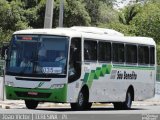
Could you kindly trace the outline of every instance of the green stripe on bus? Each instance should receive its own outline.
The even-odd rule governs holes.
[[[85,73],[84,77],[84,81],[88,86],[90,88],[92,86],[93,80],[98,80],[100,76],[101,77],[104,77],[106,73],[107,74],[110,74],[112,66],[113,65],[108,64],[110,65],[102,65],[102,67],[97,67],[96,70],[91,70],[91,72],[89,73]]]
[[[96,68],[94,79],[97,79],[98,80],[101,74],[101,67],[97,67],[99,68]]]
[[[113,65],[113,68],[117,68],[128,69],[134,69],[147,70],[155,70],[155,67],[143,66],[129,66],[117,65]]]

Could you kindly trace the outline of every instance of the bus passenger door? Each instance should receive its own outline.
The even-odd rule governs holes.
[[[79,79],[81,75],[81,61],[82,61],[81,57],[82,59],[81,55],[82,51],[81,53],[81,38],[72,38],[71,41],[69,60],[69,66],[68,81],[69,83],[73,82]]]

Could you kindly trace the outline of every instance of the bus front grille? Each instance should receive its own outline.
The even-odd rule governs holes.
[[[34,94],[29,94],[29,92],[15,92],[18,97],[23,97],[36,98],[49,98],[51,94],[52,93],[37,93],[36,95]]]

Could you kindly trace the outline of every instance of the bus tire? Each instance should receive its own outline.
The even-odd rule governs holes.
[[[127,91],[126,98],[124,102],[123,103],[123,109],[127,110],[130,109],[131,109],[132,103],[132,95],[131,91]]]
[[[87,108],[87,110],[91,108],[92,105],[93,104],[88,102],[85,107],[86,110]]]
[[[117,102],[113,103],[114,107],[114,109],[119,110],[126,110],[131,109],[132,101],[132,95],[130,91],[127,91],[126,97],[124,102]]]
[[[25,104],[28,109],[36,109],[36,107],[37,107],[39,102],[34,100],[25,100]]]
[[[81,90],[79,93],[78,98],[76,103],[71,103],[71,109],[74,110],[82,110],[92,107],[90,106],[93,105],[88,103],[88,99],[86,95],[83,93],[85,93],[84,90]]]
[[[113,103],[114,107],[114,109],[119,110],[123,109],[123,105],[122,102],[115,102],[117,103]]]

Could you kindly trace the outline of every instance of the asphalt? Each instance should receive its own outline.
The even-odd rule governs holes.
[[[3,100],[5,101],[0,100],[0,107],[1,109],[5,109],[20,108],[26,108],[25,105],[24,101],[22,100]],[[143,101],[134,101],[132,105],[135,106],[160,106],[160,95],[155,95],[155,97],[154,98]],[[46,102],[44,103],[40,103],[38,106],[38,108],[56,108],[65,107],[67,108],[71,106],[68,104],[54,103],[50,103]],[[106,104],[94,103],[93,105],[94,107],[107,106],[114,106],[111,104]]]

